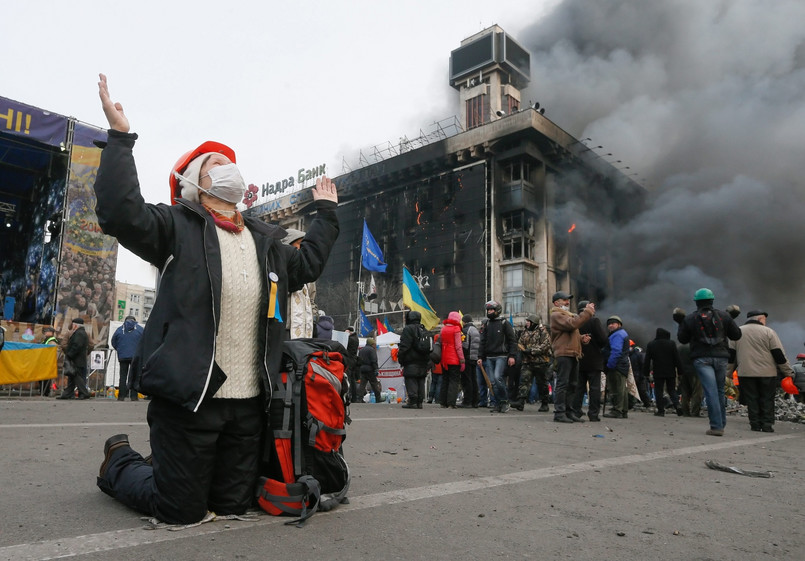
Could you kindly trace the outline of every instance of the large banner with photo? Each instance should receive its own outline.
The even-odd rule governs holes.
[[[63,338],[69,329],[73,318],[82,317],[90,342],[90,348],[107,346],[109,325],[114,309],[115,280],[117,253],[117,239],[102,234],[95,212],[96,197],[93,189],[100,161],[101,149],[94,145],[93,141],[106,141],[106,131],[76,121],[72,139],[67,190],[65,224],[60,263],[58,290],[54,322],[58,337]]]

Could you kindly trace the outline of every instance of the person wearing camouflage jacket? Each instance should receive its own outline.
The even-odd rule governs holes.
[[[541,405],[539,411],[545,412],[549,410],[548,404],[549,400],[547,375],[553,356],[550,334],[548,330],[537,315],[529,315],[526,321],[525,328],[519,337],[518,346],[522,355],[522,367],[517,399],[510,405],[522,412],[534,378],[536,378]]]

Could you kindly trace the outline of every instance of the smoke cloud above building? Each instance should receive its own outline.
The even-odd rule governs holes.
[[[518,40],[532,52],[532,82],[523,97],[546,107],[546,116],[577,138],[590,138],[598,153],[648,189],[646,208],[615,228],[595,220],[595,206],[575,204],[558,212],[578,214],[580,245],[597,248],[596,238],[612,241],[616,296],[600,304],[605,312],[620,314],[645,345],[657,326],[675,329],[670,312],[677,304],[690,312],[695,289],[711,287],[721,310],[730,304],[769,311],[769,323],[781,336],[789,359],[803,351],[805,300],[801,293],[805,269],[805,185],[802,178],[805,147],[805,14],[805,4],[797,0],[782,0],[772,4],[751,0],[641,2],[628,0],[567,0],[557,5],[552,13],[517,34]]]

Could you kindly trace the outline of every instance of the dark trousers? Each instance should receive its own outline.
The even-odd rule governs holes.
[[[410,404],[414,404],[419,405],[425,400],[425,377],[405,377],[404,382],[407,396]]]
[[[507,394],[509,401],[515,401],[518,399],[520,388],[520,384],[522,369],[522,365],[514,364],[516,365],[509,367],[507,364],[505,371]]]
[[[649,407],[651,403],[651,399],[649,391],[649,380],[641,373],[634,373],[635,382],[640,400],[644,407]],[[655,397],[658,401],[659,399],[658,395],[655,388]],[[629,406],[633,405],[630,399]]]
[[[358,398],[358,378],[356,373],[357,369],[354,365],[347,368],[348,379],[350,384],[350,401],[354,403]]]
[[[444,374],[431,372],[431,381],[428,394],[428,401],[429,403],[433,401],[439,402],[442,383],[443,375]]]
[[[76,366],[70,372],[72,373],[66,375],[67,381],[66,386],[62,394],[62,397],[69,398],[73,397],[76,389],[78,390],[79,398],[85,399],[90,397],[90,392],[87,385],[87,374],[85,366]]]
[[[575,393],[578,382],[578,377],[579,363],[577,358],[561,356],[556,358],[556,379],[554,389],[554,412],[555,416],[565,415],[572,410],[572,399]]]
[[[134,388],[130,387],[132,380],[129,379],[129,373],[131,362],[131,360],[119,360],[119,372],[120,376],[119,383],[118,400],[123,401],[127,395],[129,396],[132,401],[138,401],[138,393]]]
[[[377,377],[377,372],[371,372],[363,371],[361,374],[361,381],[358,390],[358,395],[356,401],[362,401],[364,396],[366,393],[366,387],[368,383],[375,394],[375,400],[379,403],[381,399],[382,386]]]
[[[547,374],[550,366],[550,362],[542,363],[534,363],[524,362],[521,368],[518,393],[516,397],[518,401],[520,400],[524,401],[528,400],[529,394],[533,381],[536,380],[538,394],[541,402],[547,405],[549,398]]]
[[[684,415],[698,417],[701,411],[701,405],[703,397],[703,389],[700,381],[695,371],[690,373],[683,372],[679,378],[679,389],[681,396],[681,407]]]
[[[467,361],[464,372],[461,372],[461,386],[463,394],[463,398],[462,405],[466,407],[478,407],[479,395],[478,374],[476,373],[477,367],[476,361]]]
[[[445,372],[443,365],[443,377],[439,399],[439,403],[444,406],[455,406],[459,390],[461,370],[459,365],[448,365]]]
[[[612,410],[620,414],[624,415],[628,414],[628,400],[629,394],[627,388],[627,376],[615,370],[611,370],[606,373],[606,389],[607,397],[612,399]]]
[[[599,416],[601,405],[601,371],[595,371],[579,370],[579,377],[578,386],[572,401],[572,410],[576,416],[582,416],[582,407],[584,394],[588,393],[588,409],[587,414],[589,418],[595,418]],[[589,390],[587,389],[589,383]]]
[[[98,487],[127,506],[168,523],[183,524],[199,522],[209,510],[221,515],[242,514],[252,506],[257,476],[261,437],[265,424],[261,398],[243,399],[207,399],[195,413],[163,399],[155,398],[149,403],[147,419],[150,427],[151,463],[147,463],[141,455],[129,447],[121,447],[113,453],[104,478],[98,478]]]
[[[742,400],[747,406],[750,425],[753,428],[771,427],[774,423],[775,419],[774,412],[774,401],[777,385],[777,377],[747,377],[739,376],[739,389]]]
[[[490,391],[485,377],[484,377],[480,367],[476,366],[476,375],[479,391],[478,405],[481,407],[485,407],[490,403],[495,403],[494,391]]]
[[[680,407],[674,378],[656,377],[655,375],[655,400],[658,413],[659,412],[664,412],[665,408],[665,404],[664,391],[667,391],[673,405],[674,410]]]

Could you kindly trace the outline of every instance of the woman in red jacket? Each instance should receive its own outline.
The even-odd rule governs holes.
[[[461,374],[465,367],[465,359],[462,346],[461,315],[454,311],[449,313],[448,318],[443,322],[444,326],[441,333],[442,358],[441,362],[443,373],[440,401],[441,406],[455,408],[458,394]]]

